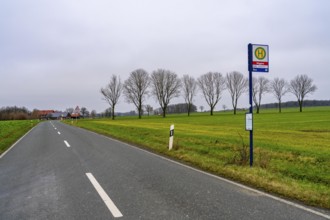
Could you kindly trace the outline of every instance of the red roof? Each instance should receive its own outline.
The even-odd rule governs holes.
[[[80,113],[73,113],[72,112],[71,117],[80,117]]]
[[[39,116],[46,116],[46,115],[51,113],[55,113],[55,111],[53,110],[39,110],[38,113]]]

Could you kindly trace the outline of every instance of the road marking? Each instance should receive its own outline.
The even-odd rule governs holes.
[[[58,128],[54,127],[55,130],[58,130],[56,129]]]
[[[65,140],[64,139],[64,143],[65,143],[67,147],[70,147],[69,143]]]
[[[58,132],[59,135],[62,133]]]
[[[118,218],[123,216],[122,214],[110,198],[98,182],[91,173],[86,173],[87,176],[94,187],[106,205],[112,214],[115,218]]]

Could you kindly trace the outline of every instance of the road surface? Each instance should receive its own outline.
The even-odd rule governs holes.
[[[328,210],[313,210],[274,198],[260,192],[252,190],[211,175],[193,169],[129,145],[82,129],[69,126],[57,121],[47,121],[39,124],[25,136],[8,152],[0,158],[0,219],[133,219],[150,219],[154,220],[169,219],[199,219],[203,220],[212,219],[268,219],[330,219]]]

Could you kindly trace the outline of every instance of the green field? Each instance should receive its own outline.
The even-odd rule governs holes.
[[[4,152],[22,136],[31,129],[31,128],[37,124],[37,121],[33,120],[34,121],[28,120],[14,120],[16,121],[10,120],[12,121],[0,121],[0,155]]]
[[[212,173],[229,178],[266,191],[301,201],[307,204],[321,207],[330,208],[330,107],[307,108],[301,113],[296,109],[284,109],[280,115],[276,109],[270,110],[262,110],[260,114],[254,114],[254,167],[250,169],[246,156],[248,159],[249,132],[245,131],[245,112],[239,112],[237,116],[229,112],[217,112],[213,117],[206,113],[194,113],[189,118],[186,114],[176,115],[168,115],[165,119],[158,116],[145,117],[139,120],[135,117],[117,117],[116,120],[100,119],[93,120],[89,119],[78,121],[75,125],[122,140],[164,155],[171,157]],[[169,128],[171,124],[175,124],[174,150],[168,152]],[[246,148],[244,151],[243,144]]]

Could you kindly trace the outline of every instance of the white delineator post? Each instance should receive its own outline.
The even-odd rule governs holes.
[[[171,150],[173,146],[174,132],[174,125],[172,125],[170,126],[170,130],[169,145],[169,150]]]

